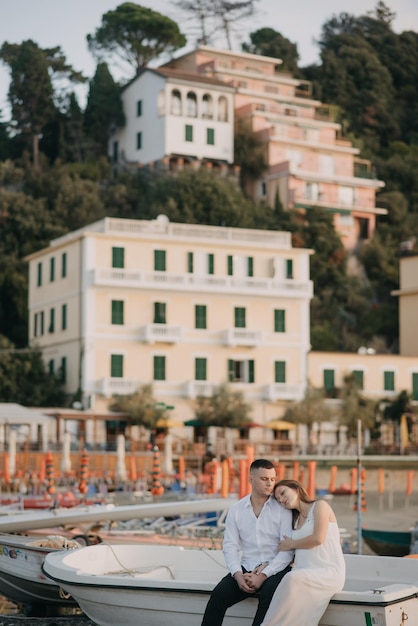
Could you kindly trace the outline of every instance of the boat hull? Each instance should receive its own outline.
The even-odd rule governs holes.
[[[227,571],[221,551],[188,549],[170,546],[102,545],[80,549],[77,553],[65,555],[51,554],[46,557],[43,568],[46,574],[75,598],[80,607],[88,617],[101,626],[111,626],[123,620],[124,626],[136,626],[140,622],[152,626],[193,626],[200,622],[211,590]],[[346,555],[347,580],[343,591],[334,596],[320,623],[323,626],[357,626],[361,624],[378,624],[382,626],[399,626],[408,616],[408,626],[418,626],[418,573],[412,560],[368,556]],[[256,599],[248,599],[228,609],[224,626],[251,626],[256,608]]]
[[[29,543],[37,543],[38,538],[21,536],[0,536],[0,593],[12,601],[27,605],[42,604],[65,606],[72,606],[76,604],[74,598],[63,596],[58,586],[42,572],[41,568],[46,556],[51,550],[50,548],[36,546]]]
[[[402,557],[408,555],[410,551],[412,536],[410,531],[396,531],[369,529],[362,528],[362,537],[367,545],[378,555],[383,556],[397,556]]]

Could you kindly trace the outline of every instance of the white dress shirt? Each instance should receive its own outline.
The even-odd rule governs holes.
[[[229,572],[233,575],[238,571],[242,571],[241,565],[248,571],[252,571],[258,564],[269,562],[262,572],[268,577],[284,569],[293,560],[294,551],[279,551],[278,543],[285,535],[290,536],[292,531],[292,512],[282,506],[271,496],[264,505],[258,517],[256,517],[250,500],[251,496],[249,495],[241,499],[230,508],[227,515],[223,544],[223,552]]]

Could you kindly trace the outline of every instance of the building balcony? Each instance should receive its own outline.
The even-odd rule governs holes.
[[[263,341],[263,335],[261,331],[244,329],[245,328],[231,328],[223,331],[223,343],[228,346],[235,346],[256,347],[261,345]]]
[[[185,397],[189,399],[194,399],[199,396],[210,397],[216,389],[218,385],[212,382],[206,381],[188,381],[185,385]]]
[[[155,343],[159,342],[170,343],[176,343],[182,340],[183,334],[183,329],[181,326],[165,324],[157,324],[149,324],[141,328],[141,340],[147,343]]]
[[[297,401],[302,400],[304,395],[304,386],[301,384],[294,384],[294,385],[286,383],[271,383],[273,384],[266,385],[264,389],[264,399],[268,401],[286,400]]]
[[[241,294],[251,296],[273,295],[279,297],[293,297],[310,298],[312,294],[312,282],[308,280],[278,280],[273,278],[239,277],[203,274],[202,275],[185,273],[160,272],[107,268],[109,269],[94,269],[89,272],[89,284],[95,286],[118,287],[126,288],[167,290],[181,292],[200,292],[216,294]]]
[[[118,378],[106,377],[108,378],[103,378],[97,381],[96,392],[106,397],[110,397],[113,395],[127,395],[135,393],[138,389],[140,385],[139,379]]]

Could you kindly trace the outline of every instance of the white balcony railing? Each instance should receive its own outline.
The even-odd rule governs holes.
[[[136,392],[140,385],[139,379],[117,378],[107,377],[109,378],[103,378],[97,381],[97,393],[109,398],[113,395],[128,395]]]
[[[176,343],[182,340],[183,334],[183,328],[180,326],[165,324],[149,324],[141,328],[141,339],[148,343],[164,342],[167,343]]]
[[[217,384],[212,382],[206,381],[188,381],[185,385],[185,394],[186,398],[190,399],[194,399],[199,396],[210,397],[218,386]]]
[[[309,298],[313,295],[312,281],[308,280],[302,281],[290,279],[262,278],[221,276],[166,272],[158,272],[108,268],[106,269],[94,269],[89,272],[89,284],[97,286],[110,286],[150,289],[159,289],[188,292],[224,293],[229,294],[265,295],[286,296]]]
[[[223,341],[225,345],[232,346],[242,346],[253,347],[260,346],[263,341],[263,334],[261,331],[244,329],[245,328],[229,328],[223,332]]]
[[[267,401],[288,400],[297,401],[302,399],[304,395],[304,386],[301,384],[293,384],[295,385],[284,383],[271,383],[273,384],[266,385],[264,389],[264,397]]]

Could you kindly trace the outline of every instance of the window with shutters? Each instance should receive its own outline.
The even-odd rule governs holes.
[[[154,250],[154,270],[157,271],[166,271],[166,251],[164,250]]]
[[[195,360],[195,380],[198,381],[206,381],[207,379],[207,359],[205,358],[197,357]]]
[[[111,321],[112,325],[124,325],[124,301],[118,300],[111,300]]]
[[[255,365],[254,360],[238,360],[228,359],[228,382],[255,383]]]
[[[115,268],[124,268],[125,264],[124,257],[125,249],[122,247],[112,247],[112,267]]]
[[[286,331],[286,323],[285,310],[281,309],[275,309],[274,312],[274,332],[278,332],[283,333]]]
[[[286,365],[285,361],[275,361],[274,366],[274,379],[275,383],[285,383],[286,381]]]
[[[111,377],[114,378],[123,378],[124,360],[124,356],[120,354],[112,354],[111,357]]]
[[[157,324],[166,324],[166,303],[156,302],[154,304],[154,317],[153,322]]]
[[[207,327],[207,309],[206,305],[195,305],[195,328],[198,329],[206,329]]]
[[[235,328],[245,328],[246,326],[246,309],[243,307],[235,307],[234,310],[234,324]]]
[[[153,380],[166,380],[166,356],[153,356]]]

